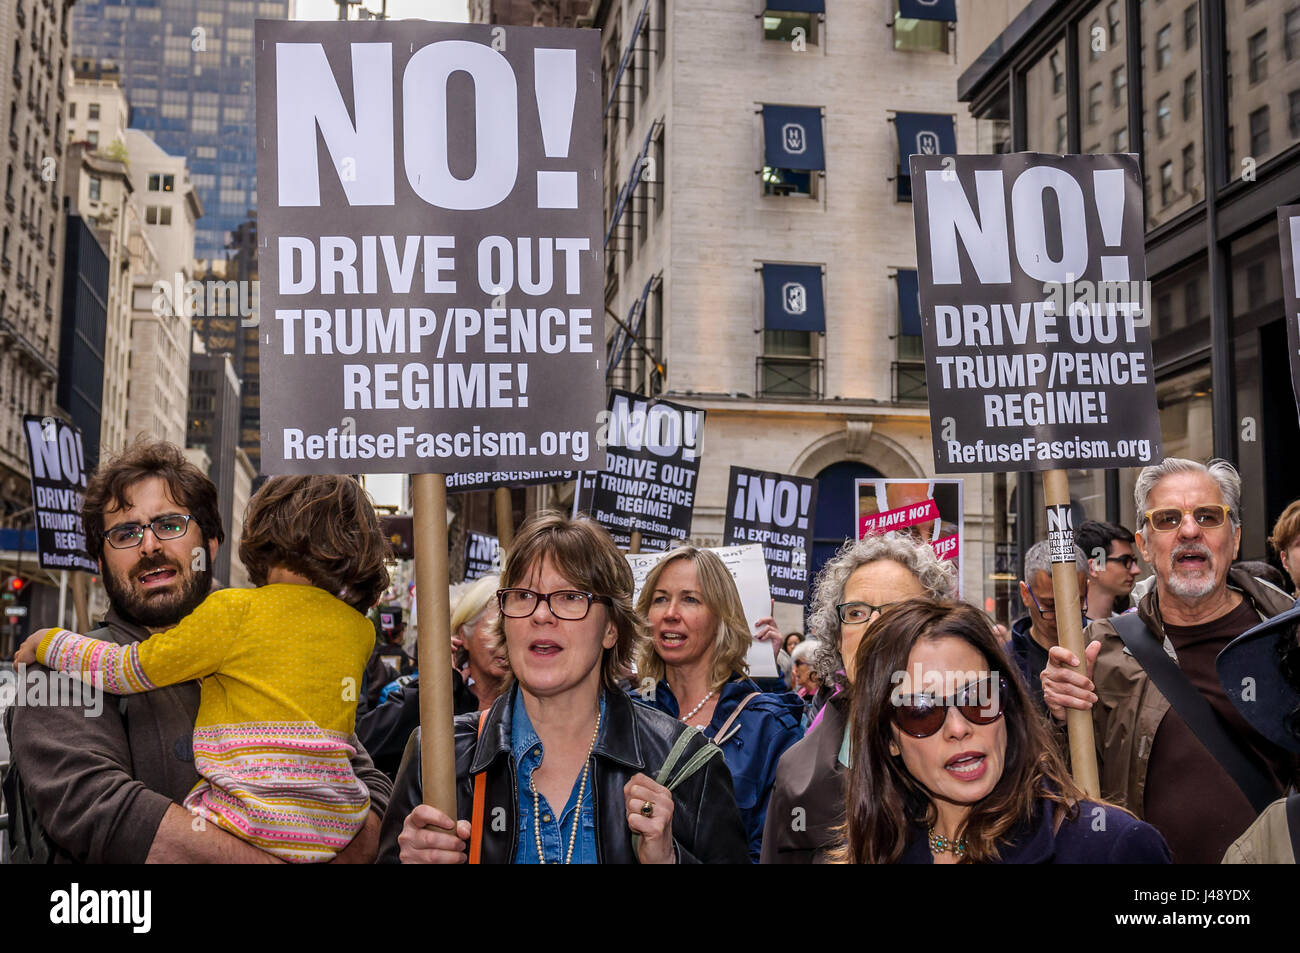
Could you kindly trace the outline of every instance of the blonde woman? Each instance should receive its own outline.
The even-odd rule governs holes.
[[[752,640],[734,580],[720,558],[709,550],[681,547],[670,552],[652,568],[641,591],[636,609],[651,625],[651,640],[640,645],[636,662],[639,684],[654,689],[638,691],[641,698],[687,725],[698,727],[723,750],[748,840],[752,860],[758,862],[767,805],[781,754],[801,737],[802,700],[792,693],[763,693],[749,677],[746,656]]]

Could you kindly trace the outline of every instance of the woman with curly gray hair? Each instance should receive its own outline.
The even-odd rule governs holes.
[[[780,761],[766,819],[761,863],[822,863],[840,844],[836,831],[843,825],[845,810],[845,778],[850,759],[847,731],[853,659],[859,643],[886,605],[914,598],[954,598],[957,582],[952,566],[940,561],[928,543],[906,534],[891,533],[847,542],[822,569],[815,583],[807,635],[820,643],[812,664],[824,690],[833,692],[804,739],[789,748]]]

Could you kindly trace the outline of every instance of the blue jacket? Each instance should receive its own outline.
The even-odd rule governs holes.
[[[767,807],[775,779],[777,763],[784,752],[802,737],[803,700],[791,692],[761,694],[747,704],[721,744],[725,762],[732,776],[735,798],[749,840],[751,860],[758,863]],[[703,729],[706,737],[714,739],[719,729],[745,697],[760,689],[752,680],[736,674],[722,689],[710,724]],[[679,704],[666,681],[659,681],[652,699],[643,699],[638,693],[633,696],[676,718],[680,717]]]
[[[1053,832],[1053,812],[1040,810],[1029,824],[1021,826],[1012,831],[1008,843],[999,848],[1002,864],[1170,864],[1171,855],[1163,838],[1154,827],[1141,821],[1119,808],[1084,801],[1079,804],[1076,816],[1064,822],[1059,831]],[[913,825],[911,836],[899,862],[906,864],[933,864],[933,856],[929,848],[927,829]],[[1044,800],[1039,805],[1051,803]]]

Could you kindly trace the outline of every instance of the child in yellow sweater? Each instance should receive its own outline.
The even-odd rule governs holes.
[[[384,559],[388,547],[367,495],[353,479],[340,476],[272,477],[249,502],[239,555],[257,588],[217,590],[175,627],[127,647],[54,628],[32,634],[15,661],[38,661],[119,694],[137,693],[198,678],[203,680],[193,739],[194,765],[201,778],[183,804],[195,814],[285,860],[299,862],[328,861],[345,847],[364,824],[370,806],[368,790],[350,768],[357,693],[376,635],[365,615],[390,582]]]

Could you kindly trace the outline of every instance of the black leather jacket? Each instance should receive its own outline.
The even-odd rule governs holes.
[[[592,794],[594,800],[596,845],[602,863],[637,863],[627,818],[623,787],[638,772],[654,778],[684,726],[670,716],[635,701],[620,692],[606,692],[604,719],[593,751]],[[458,817],[471,818],[474,773],[486,771],[487,788],[482,863],[513,863],[519,831],[516,768],[511,753],[511,705],[515,688],[498,698],[489,711],[479,740],[477,712],[455,718]],[[748,841],[734,799],[730,774],[722,758],[716,756],[674,790],[673,834],[679,863],[748,863]],[[408,815],[422,801],[419,729],[409,739],[381,830],[378,863],[399,863],[398,836]],[[683,765],[706,741],[702,737],[690,743],[677,764]],[[505,808],[505,825],[491,824],[495,808]]]

